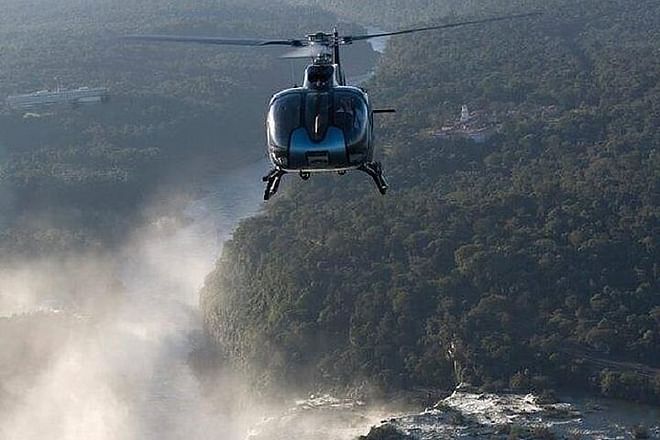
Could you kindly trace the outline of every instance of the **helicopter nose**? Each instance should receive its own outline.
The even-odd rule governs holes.
[[[318,142],[311,141],[306,129],[302,128],[297,129],[292,133],[289,152],[289,167],[293,169],[304,169],[311,168],[315,169],[334,168],[346,166],[346,149],[344,135],[341,129],[334,127],[330,127],[323,138]]]

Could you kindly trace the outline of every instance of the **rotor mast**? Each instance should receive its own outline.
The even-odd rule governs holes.
[[[340,37],[336,26],[333,30],[332,38],[333,60],[333,64],[336,65],[338,81],[340,85],[344,86],[346,83],[344,74],[343,70],[341,66],[340,53]]]
[[[350,41],[345,41],[345,38],[339,35],[336,26],[331,33],[320,32],[307,35],[307,50],[290,52],[290,56],[296,57],[305,56],[310,56],[315,65],[328,65],[332,64],[335,68],[335,77],[337,85],[347,85],[341,63],[340,50],[340,45],[345,44],[350,44]]]

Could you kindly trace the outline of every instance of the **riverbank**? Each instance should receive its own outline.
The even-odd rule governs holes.
[[[532,394],[492,393],[478,393],[460,388],[427,408],[398,407],[394,402],[377,403],[328,395],[313,395],[306,399],[295,400],[288,409],[277,413],[271,413],[249,430],[248,440],[282,440],[290,438],[340,440],[404,440],[475,439],[485,438],[500,440],[523,439],[577,439],[588,440],[660,438],[660,408],[595,397],[563,395],[560,401],[548,401]]]
[[[547,401],[533,394],[508,394],[476,393],[457,389],[453,394],[422,412],[393,417],[372,428],[369,434],[361,438],[365,440],[381,439],[385,432],[390,440],[403,439],[427,440],[445,438],[474,439],[478,438],[501,439],[529,438],[534,439],[609,439],[660,438],[660,408],[595,397],[578,397],[564,396],[558,401]]]

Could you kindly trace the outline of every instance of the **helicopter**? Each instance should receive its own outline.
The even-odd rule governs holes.
[[[192,43],[211,45],[226,45],[260,47],[287,46],[295,48],[285,58],[311,58],[311,62],[306,68],[302,85],[280,91],[270,98],[266,120],[267,152],[273,168],[262,180],[266,185],[263,200],[269,200],[278,190],[282,177],[289,173],[298,173],[303,180],[308,180],[313,173],[336,173],[343,175],[348,171],[362,171],[370,176],[381,194],[386,194],[388,185],[380,162],[374,160],[374,114],[395,113],[393,108],[373,108],[366,90],[358,86],[348,84],[341,62],[340,47],[355,42],[369,39],[466,26],[541,15],[537,12],[532,12],[395,31],[357,35],[340,35],[336,27],[331,33],[317,32],[300,39],[252,39],[175,35],[127,35],[123,39],[137,41]]]

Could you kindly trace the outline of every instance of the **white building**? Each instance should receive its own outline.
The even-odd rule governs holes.
[[[16,109],[27,109],[45,105],[64,104],[74,104],[100,102],[107,100],[109,97],[108,89],[104,88],[94,88],[82,87],[74,90],[61,90],[59,89],[54,91],[44,90],[26,94],[9,96],[6,100],[7,105],[11,108]]]
[[[461,123],[467,123],[470,119],[470,113],[467,105],[462,105],[461,111],[460,122]]]

